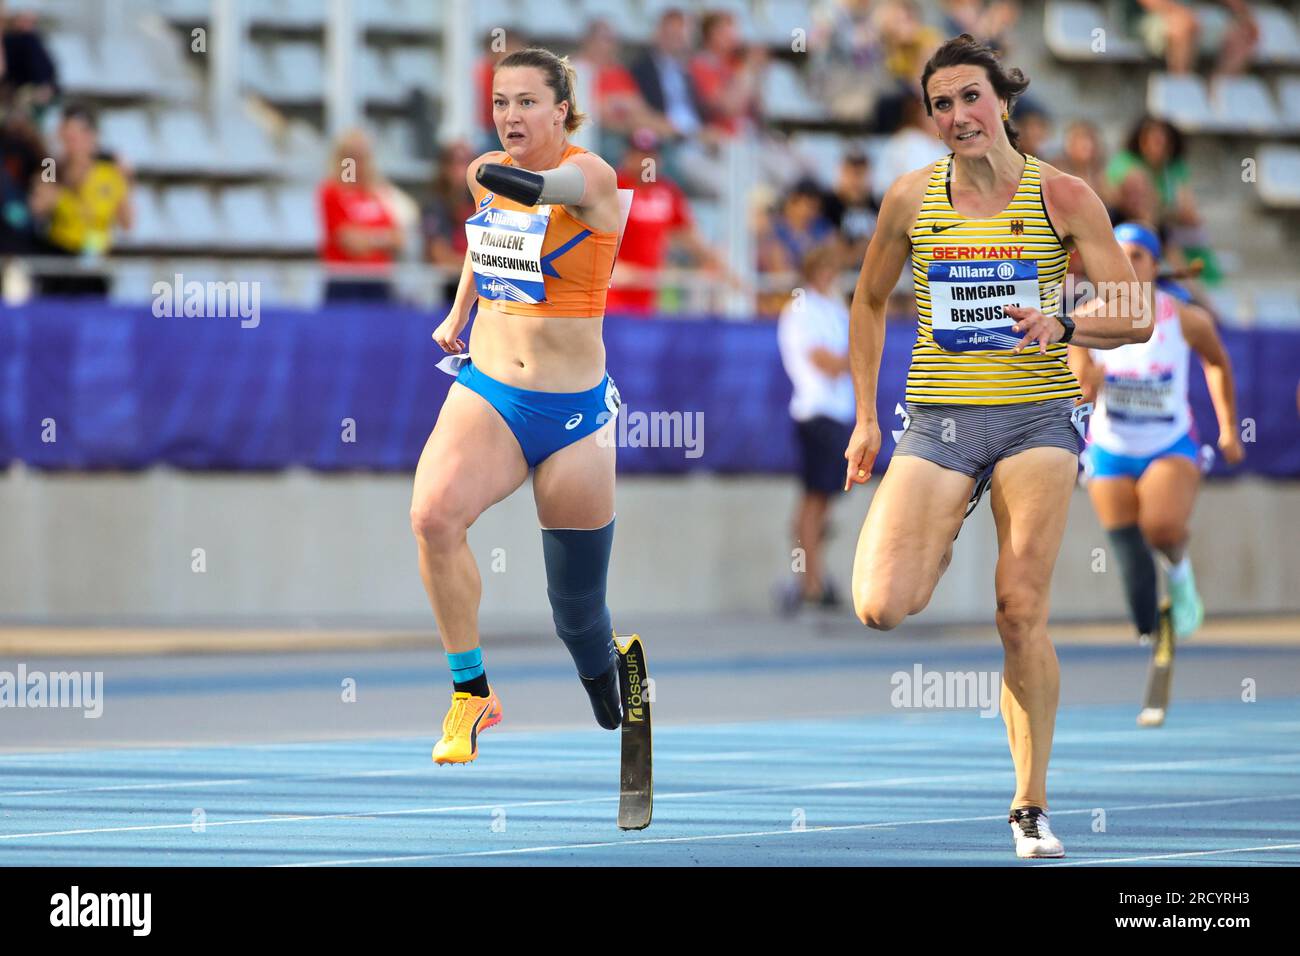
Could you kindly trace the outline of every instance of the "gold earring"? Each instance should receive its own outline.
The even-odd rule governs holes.
[[[1009,121],[1009,113],[1004,110],[1001,117],[1004,122]]]

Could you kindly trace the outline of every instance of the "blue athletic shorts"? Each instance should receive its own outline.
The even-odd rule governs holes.
[[[1130,456],[1114,454],[1093,443],[1088,445],[1083,455],[1085,474],[1088,479],[1120,477],[1140,478],[1151,463],[1157,459],[1177,455],[1185,456],[1200,467],[1200,451],[1189,434],[1184,434],[1179,440],[1169,447],[1150,456]]]
[[[518,442],[529,467],[533,468],[557,451],[593,433],[617,415],[622,400],[612,378],[607,374],[597,386],[586,391],[570,393],[541,392],[517,388],[494,379],[474,367],[471,361],[464,361],[455,381],[480,395],[501,415]]]

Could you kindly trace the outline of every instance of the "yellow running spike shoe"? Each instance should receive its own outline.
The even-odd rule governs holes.
[[[466,692],[454,692],[452,702],[443,723],[443,737],[435,745],[432,752],[432,760],[438,764],[457,764],[472,762],[478,756],[477,737],[480,732],[494,726],[501,721],[503,714],[502,706],[495,693],[489,688],[489,697],[475,697]]]

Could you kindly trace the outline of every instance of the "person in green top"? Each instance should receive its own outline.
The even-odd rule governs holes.
[[[1108,187],[1113,191],[1118,215],[1122,219],[1152,223],[1165,233],[1170,244],[1180,249],[1188,262],[1201,258],[1204,264],[1201,278],[1208,284],[1216,284],[1221,277],[1214,254],[1205,237],[1200,214],[1191,188],[1189,167],[1184,157],[1185,144],[1182,134],[1169,122],[1145,115],[1133,128],[1123,149],[1113,156],[1107,166],[1105,176]]]

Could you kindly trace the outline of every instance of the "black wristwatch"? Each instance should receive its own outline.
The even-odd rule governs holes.
[[[1057,317],[1064,327],[1065,331],[1060,341],[1062,343],[1069,343],[1075,332],[1076,326],[1073,320],[1067,315],[1058,315]]]

